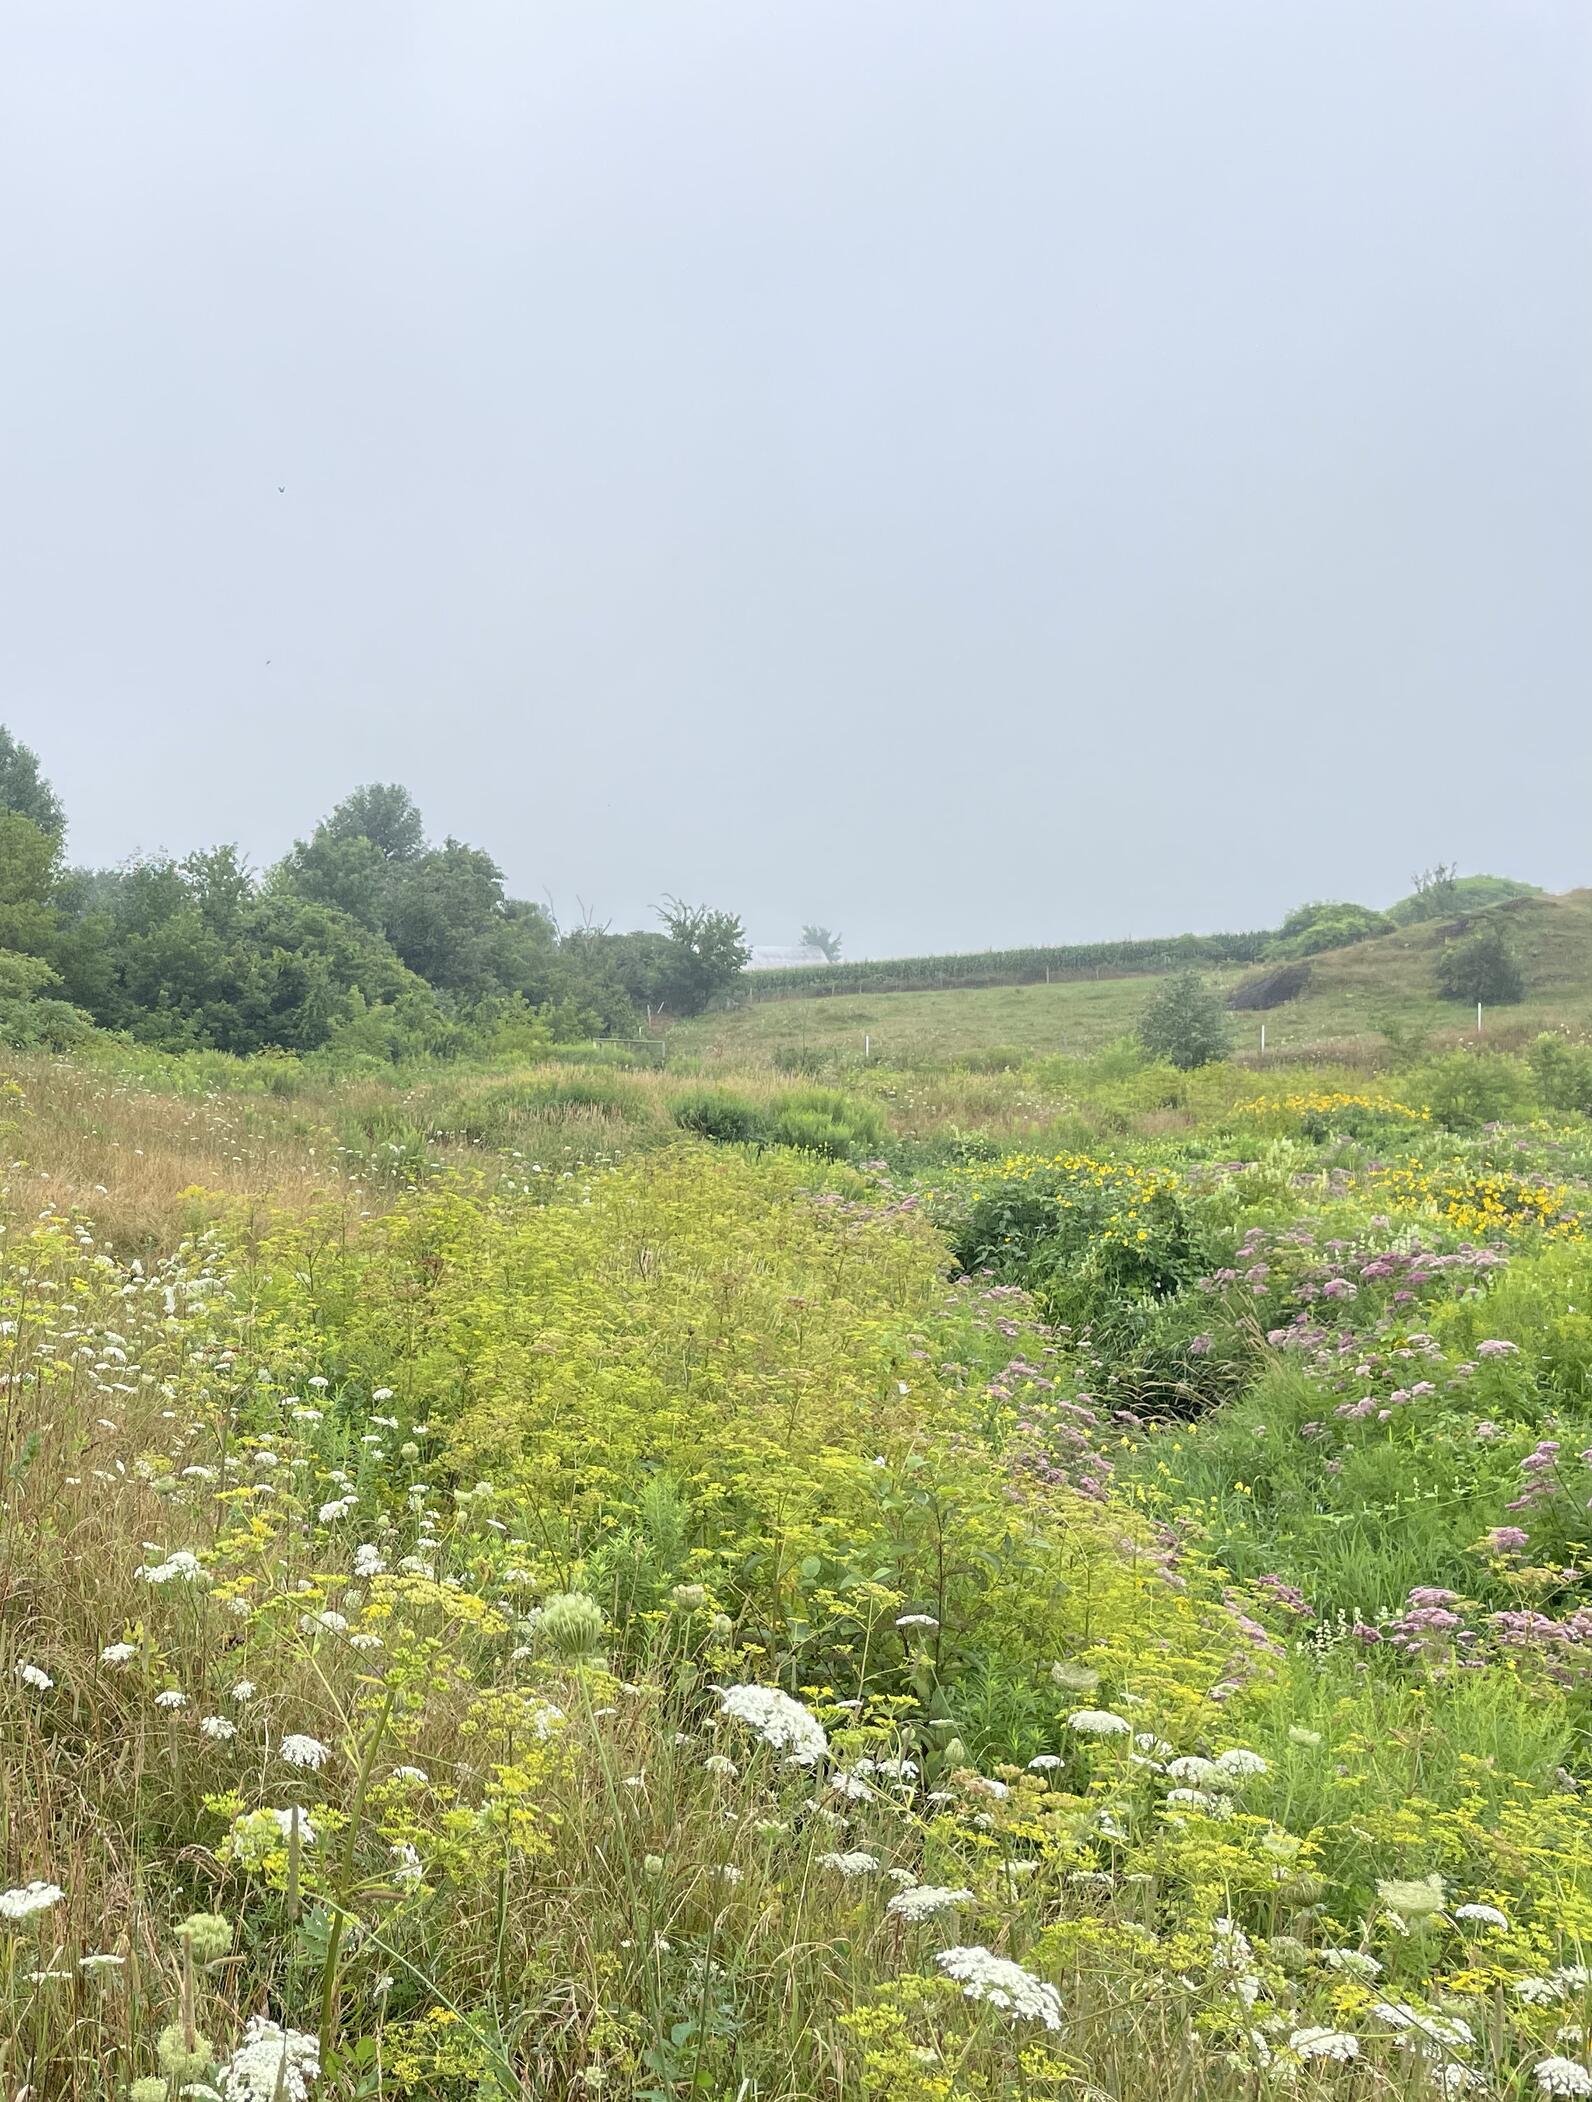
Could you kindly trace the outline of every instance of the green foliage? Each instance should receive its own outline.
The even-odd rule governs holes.
[[[1536,1037],[1527,1055],[1539,1099],[1546,1108],[1585,1115],[1592,1114],[1592,1043],[1573,1040],[1559,1032],[1544,1032]]]
[[[65,812],[58,796],[41,771],[37,755],[0,724],[0,811],[24,818],[59,848],[65,832]]]
[[[819,950],[830,964],[838,963],[841,957],[842,935],[816,923],[806,923],[801,930],[801,942],[803,946]]]
[[[723,1088],[697,1090],[677,1098],[673,1107],[673,1121],[680,1128],[716,1142],[733,1144],[755,1142],[763,1135],[765,1120],[759,1106],[745,1097]]]
[[[1495,919],[1444,945],[1437,956],[1436,987],[1442,998],[1489,1005],[1517,1004],[1525,994],[1525,977],[1505,926]]]
[[[1137,1032],[1140,1043],[1151,1057],[1163,1059],[1183,1071],[1226,1058],[1231,1046],[1231,1026],[1221,996],[1196,973],[1184,972],[1167,979],[1159,986],[1140,1019]]]
[[[1340,901],[1320,901],[1298,906],[1286,916],[1275,940],[1268,947],[1267,956],[1280,960],[1296,959],[1347,946],[1392,931],[1394,923],[1389,916],[1359,904]]]
[[[808,1088],[775,1098],[766,1133],[771,1144],[791,1147],[833,1160],[859,1159],[877,1153],[885,1138],[885,1119],[876,1105],[837,1091]]]
[[[1411,1068],[1400,1085],[1407,1099],[1428,1106],[1433,1117],[1450,1131],[1470,1131],[1523,1113],[1532,1098],[1532,1071],[1519,1059],[1508,1055],[1459,1047]]]
[[[1259,961],[1274,936],[1261,931],[1207,936],[1182,936],[889,959],[756,972],[745,987],[749,997],[758,1001],[850,991],[875,992],[1019,984],[1111,973],[1153,972],[1208,963]]]
[[[712,999],[730,989],[738,980],[751,954],[742,922],[735,914],[701,905],[691,906],[672,896],[657,911],[664,924],[669,950],[666,985],[668,1005],[679,1015],[693,1015],[702,1012]]]
[[[1479,911],[1514,898],[1543,895],[1539,886],[1512,879],[1482,874],[1460,877],[1455,865],[1440,865],[1415,877],[1413,893],[1388,908],[1387,917],[1400,926],[1452,917],[1458,913]]]

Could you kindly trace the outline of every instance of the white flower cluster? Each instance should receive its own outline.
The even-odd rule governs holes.
[[[885,1911],[912,1924],[917,1924],[972,1900],[972,1890],[928,1885],[919,1885],[901,1890],[889,1900]]]
[[[880,1865],[876,1857],[868,1853],[860,1851],[822,1853],[815,1857],[818,1866],[830,1868],[847,1877],[857,1877],[877,1873]]]
[[[1327,2060],[1340,2063],[1352,2062],[1359,2057],[1359,2041],[1353,2035],[1324,2027],[1308,2027],[1293,2031],[1288,2038],[1289,2048],[1302,2060]]]
[[[321,2072],[317,2037],[282,2026],[258,2014],[247,2025],[244,2042],[217,2074],[218,2089],[228,2102],[307,2102],[310,2084]]]
[[[1444,2050],[1470,2048],[1474,2043],[1474,2034],[1469,2024],[1461,2018],[1420,2009],[1408,2002],[1379,2002],[1372,2005],[1371,2012],[1392,2027],[1403,2032],[1413,2041],[1434,2044]]]
[[[1096,1709],[1079,1709],[1067,1717],[1068,1727],[1081,1734],[1102,1736],[1131,1734],[1132,1726],[1125,1718],[1112,1711]]]
[[[1592,2095],[1592,2074],[1581,2062],[1561,2056],[1550,2056],[1538,2062],[1533,2068],[1533,2077],[1540,2092],[1545,2094],[1581,2097]]]
[[[949,1948],[937,1953],[936,1962],[949,1977],[961,1984],[966,1998],[987,2002],[1017,2020],[1039,2020],[1051,2031],[1062,2027],[1061,2000],[1056,1988],[1009,1959],[999,1957],[982,1944]]]
[[[284,1763],[293,1767],[319,1771],[329,1756],[328,1747],[314,1737],[302,1734],[291,1734],[284,1737],[279,1744],[279,1753]]]
[[[792,1764],[814,1765],[828,1754],[827,1733],[810,1710],[780,1689],[743,1684],[718,1689],[721,1703],[721,1713],[746,1724],[776,1750],[788,1752]]]
[[[23,1922],[47,1910],[62,1899],[64,1893],[60,1887],[52,1883],[35,1880],[23,1886],[0,1892],[0,1919],[10,1923]]]
[[[163,1562],[151,1565],[140,1565],[134,1572],[135,1577],[153,1585],[161,1585],[175,1581],[190,1583],[204,1580],[205,1573],[196,1555],[186,1550],[173,1551]]]
[[[23,1661],[14,1666],[14,1675],[22,1684],[34,1690],[42,1692],[50,1690],[55,1683],[50,1675],[41,1668],[30,1662]]]

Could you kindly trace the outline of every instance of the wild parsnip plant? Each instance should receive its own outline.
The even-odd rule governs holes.
[[[1005,1143],[921,1181],[803,1149],[682,1134],[664,1077],[609,1074],[600,1143],[544,1147],[549,1078],[447,1080],[448,1102],[283,1090],[228,1109],[212,1072],[196,1098],[204,1146],[234,1117],[240,1156],[167,1210],[116,1212],[104,1245],[83,1169],[52,1171],[50,1144],[120,1151],[132,1115],[190,1145],[170,1095],[25,1070],[0,1242],[0,1960],[0,2080],[34,2098],[821,2098],[1312,2094],[1367,2082],[1399,2092],[1592,2093],[1586,2054],[1592,1898],[1584,1583],[1592,1494],[1583,1126],[1453,1136],[1389,1088],[1277,1090],[1193,1075],[1178,1131],[1143,1135],[1080,1075],[1081,1145]],[[88,1090],[95,1131],[37,1109],[39,1087]]]

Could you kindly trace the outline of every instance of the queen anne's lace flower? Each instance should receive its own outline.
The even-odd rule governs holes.
[[[164,1561],[157,1564],[140,1566],[134,1571],[135,1577],[154,1585],[161,1585],[175,1581],[192,1583],[204,1579],[205,1573],[196,1555],[186,1550],[178,1550],[169,1555]]]
[[[1469,2024],[1459,2017],[1444,2015],[1420,2009],[1407,2002],[1374,2003],[1370,2012],[1394,2028],[1408,2033],[1412,2039],[1422,2039],[1449,2049],[1470,2047],[1475,2041]]]
[[[1506,1914],[1497,1907],[1482,1903],[1467,1903],[1456,1908],[1453,1915],[1455,1919],[1494,1927],[1501,1930],[1508,1930],[1510,1922]]]
[[[100,1663],[110,1667],[119,1667],[134,1660],[139,1653],[137,1644],[123,1641],[107,1645],[100,1651]]]
[[[1544,2094],[1582,2097],[1592,2095],[1592,2075],[1581,2062],[1561,2056],[1550,2056],[1538,2062],[1531,2071],[1539,2090]]]
[[[1441,1876],[1434,1873],[1422,1879],[1395,1879],[1378,1881],[1376,1887],[1379,1898],[1394,1913],[1405,1919],[1429,1917],[1442,1907],[1445,1894]]]
[[[719,1689],[721,1713],[752,1727],[773,1749],[788,1752],[792,1764],[813,1765],[826,1756],[829,1747],[826,1732],[811,1711],[778,1688],[742,1684]]]
[[[1344,2063],[1358,2059],[1360,2042],[1353,2035],[1324,2027],[1306,2027],[1292,2032],[1288,2039],[1289,2048],[1303,2060],[1323,2059]]]
[[[1214,1761],[1199,1755],[1182,1755],[1170,1761],[1166,1770],[1169,1777],[1178,1782],[1198,1784],[1208,1784],[1219,1779],[1220,1771]]]
[[[1369,1982],[1382,1975],[1383,1965],[1378,1959],[1363,1951],[1328,1946],[1319,1952],[1321,1961],[1331,1969]]]
[[[201,1719],[199,1729],[206,1736],[217,1741],[226,1741],[236,1736],[236,1725],[225,1717],[210,1715]]]
[[[11,1923],[23,1922],[47,1910],[62,1899],[64,1893],[60,1887],[52,1883],[35,1880],[23,1886],[0,1892],[0,1920]]]
[[[1229,1780],[1245,1779],[1265,1774],[1268,1770],[1268,1763],[1262,1756],[1247,1748],[1235,1747],[1220,1753],[1213,1763],[1217,1774]]]
[[[815,1857],[817,1865],[832,1869],[847,1877],[857,1877],[877,1873],[880,1865],[876,1857],[868,1853],[860,1851],[822,1853]]]
[[[1081,1734],[1105,1736],[1131,1733],[1132,1726],[1126,1719],[1112,1711],[1096,1709],[1080,1709],[1067,1716],[1068,1726]]]
[[[926,1885],[919,1885],[898,1891],[887,1903],[886,1912],[915,1925],[972,1900],[972,1890]]]
[[[328,1747],[314,1737],[301,1734],[291,1734],[281,1739],[279,1753],[284,1762],[290,1766],[312,1770],[320,1770],[329,1755]]]
[[[1017,2020],[1039,2020],[1051,2031],[1063,2026],[1058,1989],[1008,1959],[1001,1958],[982,1945],[952,1947],[937,1953],[936,1962],[949,1977],[961,1984],[966,1997],[991,2004]]]
[[[306,2102],[310,2083],[320,2075],[319,2048],[316,2036],[286,2028],[257,2014],[248,2021],[243,2044],[217,2073],[217,2086],[227,2102]]]
[[[50,1675],[41,1668],[29,1662],[20,1662],[14,1668],[14,1675],[22,1684],[33,1690],[42,1692],[50,1690],[55,1683]]]

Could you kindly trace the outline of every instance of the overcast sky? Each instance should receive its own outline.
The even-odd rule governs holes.
[[[430,825],[490,848],[515,891],[632,926],[666,890],[740,908],[755,941],[792,942],[808,917],[840,926],[854,955],[1267,923],[1308,895],[1390,900],[1436,857],[1567,887],[1592,877],[1592,6],[1577,0],[1042,0],[0,0],[0,719],[39,750],[68,805],[76,861],[235,840],[264,865],[358,781],[407,782]]]

